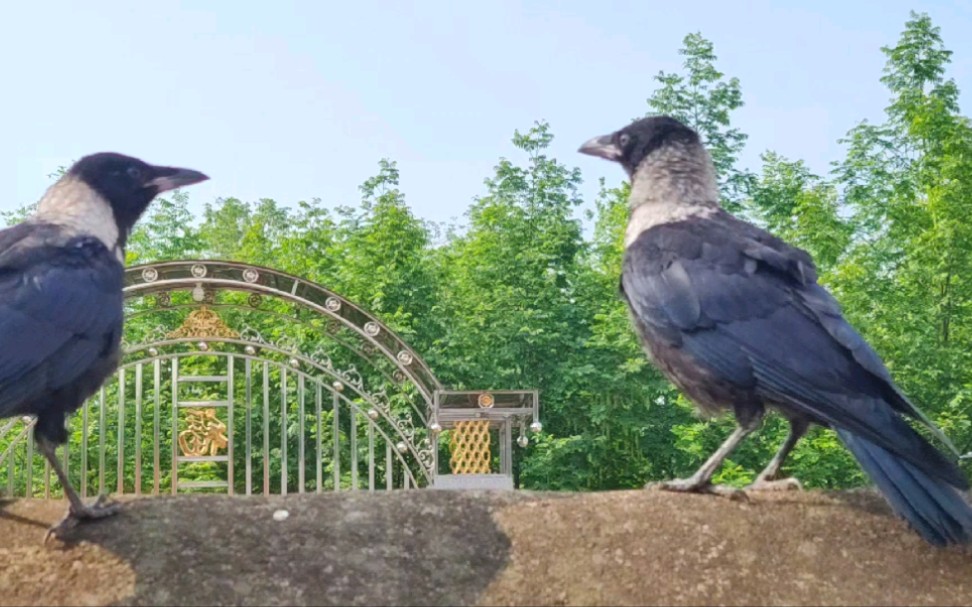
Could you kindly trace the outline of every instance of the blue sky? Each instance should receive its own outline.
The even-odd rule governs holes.
[[[0,70],[5,84],[0,103],[0,211],[36,200],[51,181],[45,175],[89,152],[111,150],[139,156],[150,162],[182,165],[207,172],[213,179],[190,190],[194,208],[219,196],[273,198],[285,204],[320,196],[328,206],[357,203],[359,183],[375,172],[381,156],[398,161],[408,202],[420,217],[439,221],[460,218],[501,155],[520,160],[510,141],[514,128],[527,129],[537,118],[549,121],[556,137],[551,154],[583,171],[590,199],[601,175],[616,183],[623,177],[619,167],[575,153],[585,138],[615,129],[646,111],[655,73],[679,69],[678,49],[685,34],[696,30],[714,42],[720,70],[741,80],[745,104],[733,120],[750,137],[742,162],[757,167],[759,153],[770,148],[823,172],[842,153],[837,139],[862,118],[879,119],[889,96],[878,80],[885,60],[878,48],[896,41],[911,9],[929,12],[954,55],[951,71],[967,104],[972,84],[972,4],[966,0],[912,1],[843,0],[752,2],[672,2],[514,1],[464,2],[184,1],[47,0],[7,4],[0,24]]]

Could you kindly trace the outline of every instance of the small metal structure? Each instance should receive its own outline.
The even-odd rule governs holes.
[[[123,358],[116,375],[69,420],[70,440],[63,450],[65,470],[83,497],[106,492],[135,495],[205,491],[249,494],[421,488],[431,486],[436,475],[440,437],[436,419],[453,428],[452,401],[422,358],[378,318],[328,289],[295,276],[250,264],[205,259],[155,263],[127,268],[125,280],[126,326]],[[56,478],[31,441],[32,417],[0,422],[0,491],[8,496],[59,497]],[[500,459],[508,470],[509,447]]]
[[[431,426],[435,433],[451,430],[450,451],[450,473],[440,473],[438,463],[434,467],[433,487],[441,489],[513,489],[513,434],[515,428],[518,433],[517,443],[524,449],[529,443],[527,428],[536,433],[543,429],[539,420],[538,391],[457,391],[437,390],[434,395]],[[497,454],[493,454],[494,444]]]

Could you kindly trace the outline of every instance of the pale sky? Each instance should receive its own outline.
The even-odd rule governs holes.
[[[807,162],[820,173],[842,155],[837,139],[862,118],[879,119],[889,97],[879,79],[885,59],[878,48],[895,43],[911,10],[928,11],[954,55],[951,72],[968,101],[972,83],[972,1],[831,0],[738,2],[570,1],[409,2],[227,1],[40,0],[5,4],[0,24],[0,68],[5,84],[0,101],[0,211],[36,200],[51,181],[45,175],[89,152],[115,151],[138,156],[149,162],[185,166],[207,172],[213,179],[189,190],[194,209],[217,197],[272,198],[286,205],[319,196],[329,206],[358,203],[358,185],[376,171],[381,156],[397,161],[406,198],[418,216],[438,221],[460,218],[501,156],[521,161],[510,140],[515,128],[526,129],[537,119],[548,120],[556,137],[551,155],[583,170],[587,197],[592,200],[600,175],[619,183],[623,172],[610,163],[575,153],[580,143],[645,113],[655,73],[679,69],[678,49],[685,34],[697,31],[714,42],[720,70],[741,80],[745,106],[734,114],[734,123],[750,136],[743,158],[745,166],[758,167],[758,155],[767,148]]]

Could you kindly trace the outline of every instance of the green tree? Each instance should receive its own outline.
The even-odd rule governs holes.
[[[659,72],[654,78],[660,85],[647,100],[653,113],[670,115],[686,123],[699,133],[711,154],[716,171],[723,205],[731,212],[737,213],[742,210],[742,203],[752,176],[737,167],[738,157],[746,142],[747,135],[731,125],[731,113],[743,106],[740,82],[734,77],[728,79],[715,66],[716,58],[713,44],[699,33],[685,35],[679,54],[685,57],[683,64],[684,74]]]
[[[912,13],[897,44],[882,49],[888,59],[882,80],[892,94],[884,125],[860,124],[850,132],[848,158],[834,168],[837,181],[843,188],[855,229],[854,246],[836,273],[834,285],[848,312],[886,360],[903,388],[962,446],[972,447],[969,416],[972,397],[972,360],[966,344],[972,330],[972,284],[963,278],[972,272],[972,230],[967,219],[972,208],[972,132],[967,118],[959,114],[957,86],[945,73],[952,53],[945,49],[938,30],[926,14]]]

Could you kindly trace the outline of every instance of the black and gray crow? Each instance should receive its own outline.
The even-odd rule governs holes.
[[[808,253],[721,209],[711,158],[694,130],[668,116],[653,116],[584,143],[578,151],[620,163],[630,178],[629,214],[620,289],[641,342],[650,359],[702,412],[711,415],[731,409],[739,426],[692,477],[660,483],[663,490],[729,493],[731,489],[711,485],[712,474],[736,446],[760,425],[767,407],[787,417],[791,430],[781,447],[750,488],[763,489],[799,486],[795,479],[776,480],[782,463],[812,423],[832,428],[884,495],[896,513],[932,544],[966,543],[972,539],[972,510],[961,492],[970,486],[961,470],[913,429],[903,415],[922,421],[954,452],[954,446],[899,390],[879,356],[845,320],[835,299],[818,283],[815,266]]]
[[[119,505],[106,503],[105,495],[90,507],[82,502],[55,456],[56,447],[67,442],[66,417],[97,391],[118,365],[123,324],[124,248],[131,229],[158,193],[207,180],[208,176],[193,170],[149,165],[135,158],[113,153],[97,153],[78,160],[40,199],[35,213],[24,222],[0,231],[0,417],[37,416],[33,435],[39,450],[51,464],[71,504],[66,518],[48,532],[48,538],[85,519],[101,518],[115,513]]]

